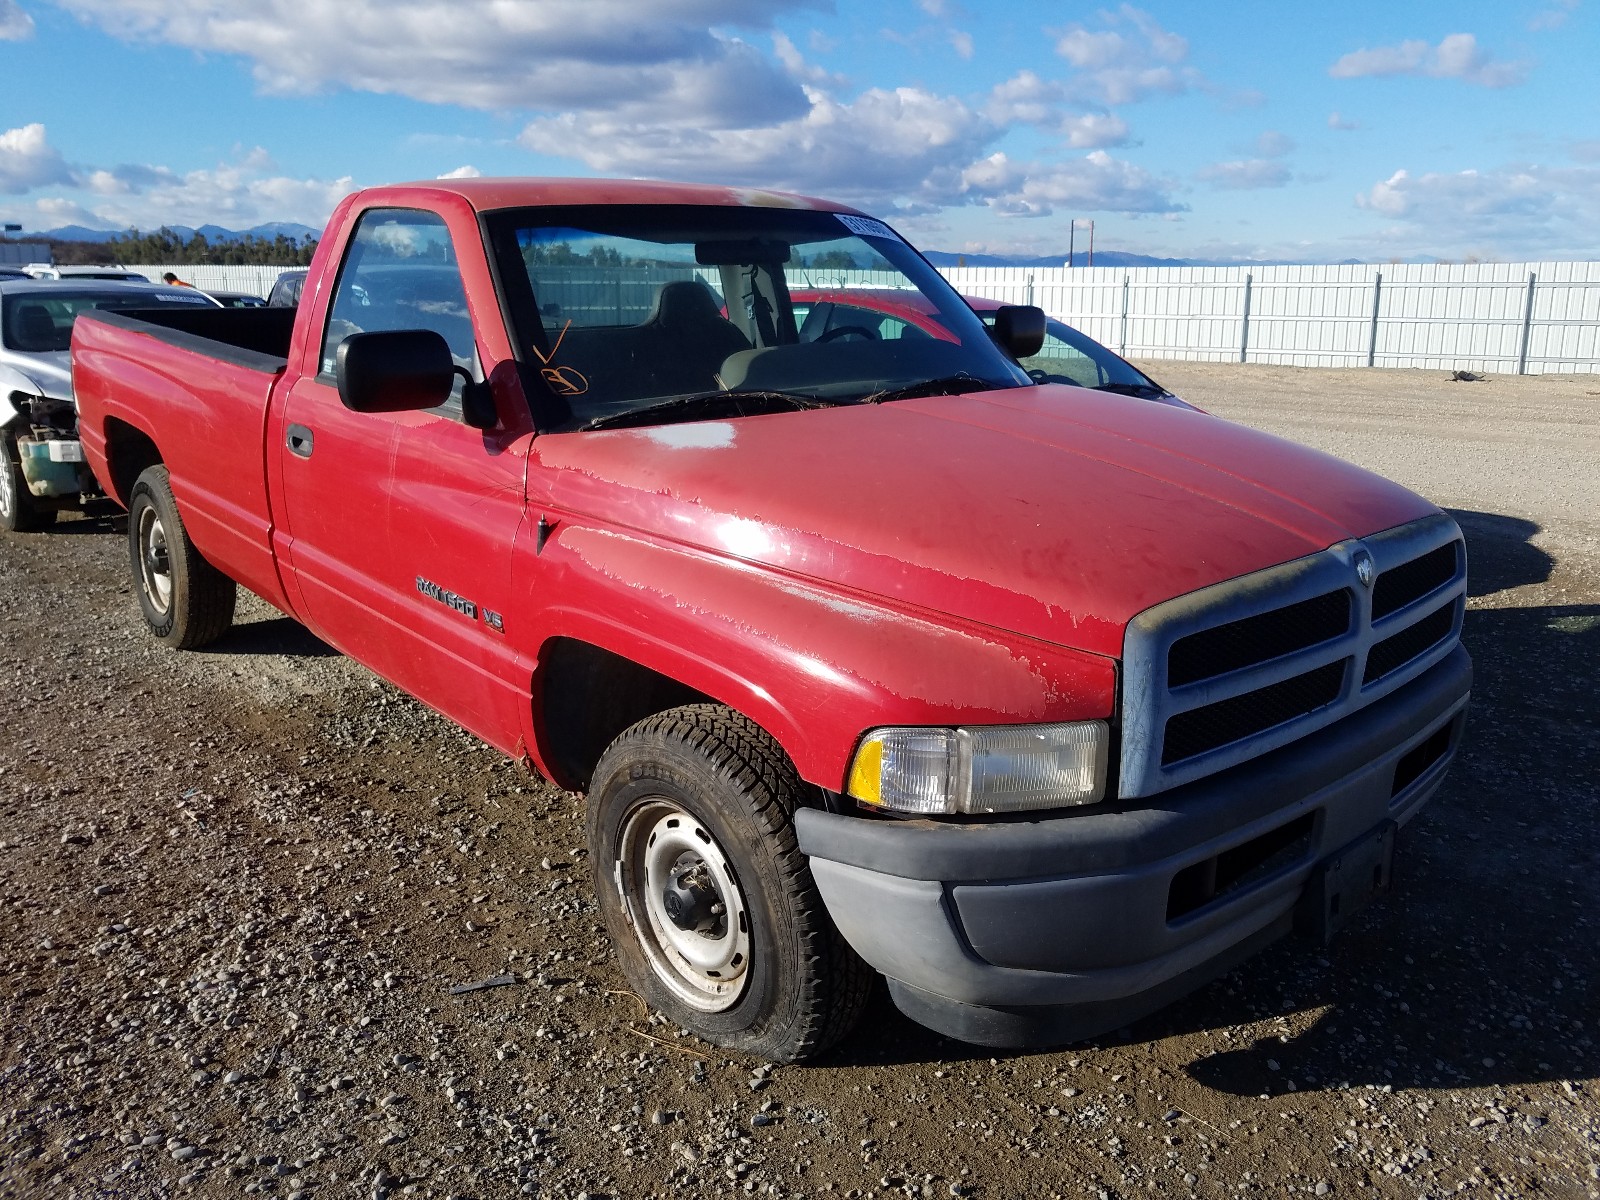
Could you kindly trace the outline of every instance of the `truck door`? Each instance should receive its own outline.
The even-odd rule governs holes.
[[[457,363],[480,379],[483,368],[456,248],[443,218],[429,211],[380,207],[364,212],[348,242],[331,299],[308,314],[325,313],[315,372],[309,360],[279,409],[273,432],[283,481],[280,553],[290,563],[309,625],[329,642],[492,743],[507,749],[518,744],[527,700],[527,679],[504,632],[504,615],[511,607],[511,548],[523,517],[528,434],[524,429],[481,431],[462,422],[460,379],[450,401],[433,410],[387,414],[357,413],[341,405],[334,374],[336,349],[355,332],[429,328],[444,336]]]

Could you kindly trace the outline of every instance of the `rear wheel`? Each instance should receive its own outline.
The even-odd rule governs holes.
[[[30,492],[21,473],[20,458],[13,435],[9,431],[0,429],[0,529],[10,532],[33,532],[47,527],[56,520],[57,510],[53,507],[42,506]]]
[[[236,599],[236,584],[213,566],[197,551],[184,528],[164,466],[153,466],[139,476],[130,493],[128,529],[133,580],[143,616],[157,639],[178,649],[197,648],[217,639],[231,626]]]
[[[601,757],[588,798],[588,834],[601,910],[624,973],[648,1004],[674,1022],[713,1043],[776,1061],[796,1061],[822,1052],[849,1032],[863,1009],[874,974],[843,941],[825,911],[791,823],[807,789],[776,742],[749,719],[718,705],[690,705],[650,717],[624,732]]]

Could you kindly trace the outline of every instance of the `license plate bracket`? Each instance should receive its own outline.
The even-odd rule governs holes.
[[[1325,858],[1314,868],[1303,895],[1300,908],[1300,925],[1309,935],[1325,944],[1372,900],[1391,889],[1396,823],[1388,821]]]

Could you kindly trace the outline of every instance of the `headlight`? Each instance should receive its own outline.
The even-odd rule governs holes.
[[[852,763],[847,787],[848,795],[868,806],[912,814],[953,814],[1027,811],[1093,803],[1103,799],[1110,729],[1103,720],[1069,723],[958,728],[888,727],[867,734]]]

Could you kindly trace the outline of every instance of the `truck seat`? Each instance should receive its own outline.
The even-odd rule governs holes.
[[[68,344],[45,307],[38,304],[19,305],[15,312],[17,328],[15,334],[16,343],[20,349],[32,351],[50,351],[66,349]]]
[[[663,395],[711,390],[718,387],[717,373],[727,356],[751,348],[749,340],[721,314],[715,296],[705,284],[697,280],[675,280],[660,285],[651,311],[640,327],[655,359],[651,372],[657,392]]]

